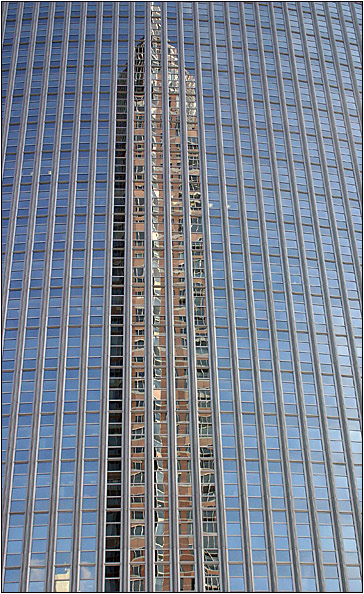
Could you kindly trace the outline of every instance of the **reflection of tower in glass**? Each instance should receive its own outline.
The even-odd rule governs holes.
[[[125,229],[126,135],[127,131],[126,121],[127,115],[127,74],[125,70],[119,77],[117,89],[117,110],[116,133],[115,162],[115,176],[113,222],[112,294],[111,319],[111,338],[110,361],[108,437],[107,480],[107,503],[106,520],[107,524],[105,550],[105,581],[106,591],[120,591],[120,550],[121,510],[121,492],[122,484],[121,473],[122,445],[122,416],[123,346],[124,283]]]
[[[171,219],[172,241],[168,246],[165,237],[165,201],[163,175],[162,83],[161,60],[160,7],[153,6],[152,11],[151,49],[152,143],[152,243],[153,339],[153,394],[154,526],[146,525],[145,511],[146,507],[145,378],[145,262],[145,167],[144,148],[145,134],[144,40],[135,49],[133,193],[132,302],[130,499],[129,503],[130,541],[130,591],[146,591],[145,566],[146,533],[152,529],[154,541],[154,578],[156,591],[171,591],[170,572],[171,547],[178,546],[178,569],[181,591],[195,591],[195,554],[203,555],[205,590],[219,590],[219,561],[218,557],[214,466],[205,289],[195,87],[195,80],[185,72],[188,139],[189,190],[190,198],[188,220],[184,220],[182,193],[178,65],[177,49],[168,45],[168,80],[169,106]],[[115,192],[113,251],[112,325],[110,391],[106,552],[106,591],[120,591],[120,538],[122,497],[121,456],[123,345],[123,332],[126,135],[127,107],[127,72],[123,71],[118,80]],[[189,225],[191,229],[193,272],[195,363],[197,394],[190,394],[188,387],[189,366],[187,345],[186,288],[183,225]],[[166,250],[170,250],[173,267],[172,282],[173,294],[174,376],[175,410],[168,410],[166,355]],[[168,473],[170,460],[175,460],[177,467],[176,501],[179,525],[177,543],[170,540],[170,489]],[[197,517],[193,501],[192,469],[194,456],[198,458],[201,490],[200,495],[201,517]],[[198,398],[198,443],[194,453],[191,437],[191,400]],[[166,415],[174,416],[176,427],[176,452],[170,452],[168,432],[172,429]],[[194,527],[200,521],[203,538],[203,551],[196,553]]]

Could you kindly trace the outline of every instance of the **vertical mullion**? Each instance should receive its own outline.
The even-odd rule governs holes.
[[[242,517],[242,526],[245,537],[244,549],[245,555],[246,579],[246,587],[248,591],[253,590],[253,572],[251,556],[249,513],[247,505],[248,497],[246,478],[241,403],[239,373],[239,363],[237,347],[237,335],[235,325],[233,280],[232,273],[232,261],[230,251],[230,236],[228,216],[228,209],[223,147],[221,108],[218,72],[215,25],[214,20],[213,6],[209,4],[209,14],[214,97],[216,124],[216,141],[219,172],[222,221],[226,278],[226,289],[228,308],[229,339],[231,352],[233,389],[234,395],[234,408],[236,428],[236,436],[238,444],[237,453],[239,457],[239,465],[242,470],[240,478],[240,493]],[[255,395],[258,409],[261,404],[260,379],[259,369],[256,365],[258,358],[254,312],[251,271],[247,253],[244,248],[244,265],[246,276],[247,304],[252,352],[253,352],[253,368]],[[243,239],[244,246],[248,245],[246,218],[242,223]],[[233,115],[235,150],[239,151],[238,144],[238,132],[235,127],[236,122]],[[237,168],[241,159],[236,159]],[[238,174],[238,184],[241,181]]]
[[[322,432],[325,448],[325,454],[327,465],[329,491],[332,508],[334,524],[334,532],[336,543],[336,549],[339,560],[339,571],[344,592],[348,590],[342,536],[340,526],[338,503],[336,493],[332,459],[325,406],[322,380],[318,352],[312,302],[310,292],[308,268],[306,261],[303,256],[301,261],[305,286],[305,290],[314,365],[319,404]],[[292,75],[302,146],[307,174],[307,180],[314,225],[317,249],[319,254],[320,270],[324,271],[324,264],[315,199],[306,134],[296,66],[287,5],[283,4],[283,9]],[[295,203],[296,219],[300,220],[298,196],[295,196]],[[303,235],[301,241],[301,253],[305,255]],[[327,286],[327,279],[322,284],[323,291],[326,292]]]
[[[112,243],[113,237],[113,214],[115,179],[116,108],[117,104],[117,69],[118,47],[118,24],[119,2],[113,2],[111,54],[111,64],[109,127],[108,165],[107,182],[106,221],[105,254],[105,283],[103,329],[103,347],[101,401],[100,412],[101,425],[100,438],[99,487],[98,525],[97,534],[98,541],[97,552],[96,577],[96,591],[105,592],[104,566],[106,543],[105,524],[107,480],[108,411],[110,364],[111,315],[112,271],[113,247]]]
[[[37,462],[41,400],[44,369],[45,344],[46,340],[46,324],[48,308],[49,285],[51,262],[51,245],[50,240],[53,236],[53,229],[55,213],[55,193],[53,192],[49,200],[49,216],[48,221],[49,229],[47,246],[49,250],[45,250],[45,264],[43,276],[43,282],[42,301],[39,325],[40,323],[38,350],[36,364],[31,436],[32,447],[30,452],[28,474],[28,485],[25,514],[20,591],[27,589],[27,580],[29,568],[29,558],[31,541],[32,515],[34,507],[35,485],[36,466]],[[39,122],[34,165],[31,202],[33,206],[30,214],[29,233],[33,245],[34,239],[36,216],[36,197],[38,192],[43,140],[45,121],[52,38],[54,23],[55,4],[51,3],[49,8],[47,37],[45,47],[43,75],[39,112]],[[54,154],[59,164],[59,152]],[[29,291],[29,287],[23,287],[23,291]]]
[[[12,258],[14,246],[16,222],[20,190],[20,184],[23,161],[24,148],[26,132],[32,75],[36,41],[36,35],[39,11],[39,2],[35,2],[32,17],[32,29],[30,37],[24,88],[22,112],[21,120],[19,130],[18,153],[14,175],[12,200],[8,228],[8,232],[6,250],[2,282],[2,329],[4,334],[6,313],[12,262]],[[13,95],[13,90],[8,87],[7,96],[9,103],[9,120],[10,118],[10,109],[12,98],[10,91]],[[4,144],[7,139],[7,134],[3,133]],[[14,64],[14,79],[15,77],[15,68],[16,64]],[[8,485],[6,480],[4,485]],[[2,161],[4,164],[4,157]]]
[[[185,67],[183,27],[183,10],[182,3],[177,3],[178,56],[179,88],[181,136],[181,161],[184,241],[186,290],[186,306],[188,353],[188,384],[190,408],[191,461],[192,477],[193,503],[195,562],[196,592],[205,592],[202,526],[201,491],[199,444],[197,397],[196,357],[194,323],[194,307],[192,265],[192,253],[190,219],[189,178],[187,145],[188,141],[187,130],[186,97]]]
[[[306,259],[305,243],[304,238],[299,203],[298,189],[296,182],[295,168],[290,135],[288,115],[285,100],[282,68],[281,67],[277,33],[276,29],[273,5],[269,5],[270,17],[272,21],[272,26],[273,44],[277,65],[277,70],[279,71],[278,80],[280,92],[284,131],[289,169],[295,220],[300,259],[302,268],[302,274],[307,311],[307,315],[312,349],[315,373],[316,383],[318,390],[319,408],[325,446],[325,452],[327,471],[329,475],[329,482],[332,486],[332,463],[330,454],[329,443],[327,436],[327,421],[324,429],[324,421],[325,417],[323,399],[323,389],[319,364],[318,359],[318,354],[311,297],[310,292],[309,277]],[[332,507],[336,510],[335,521],[336,532],[337,530],[337,503],[335,493],[331,499]],[[321,578],[320,587],[325,590],[323,570],[323,566],[318,566],[319,572],[318,577]],[[304,393],[302,392],[301,409],[302,407],[302,418],[306,427],[306,414],[304,404]],[[317,530],[315,534],[316,547],[319,552],[321,548],[318,539],[319,531]],[[307,454],[309,454],[309,444],[307,440]],[[314,490],[311,497],[314,498]],[[288,38],[288,48],[290,46]],[[308,462],[310,465],[310,460],[308,457]]]
[[[224,488],[222,454],[222,444],[219,409],[216,341],[216,336],[214,324],[214,305],[212,281],[213,276],[212,269],[208,196],[206,150],[204,131],[203,98],[201,52],[199,41],[200,37],[198,9],[198,3],[193,1],[194,35],[194,43],[196,58],[196,96],[198,127],[200,175],[203,227],[206,276],[206,294],[209,341],[209,360],[212,401],[213,431],[214,435],[216,492],[218,528],[218,538],[220,553],[220,585],[221,591],[229,591],[227,549],[226,520],[224,510]]]
[[[346,28],[345,21],[342,9],[341,2],[336,3],[344,44],[345,44],[346,55],[351,77],[353,91],[355,98],[360,125],[362,131],[362,109],[362,100],[360,90],[358,86],[352,57],[351,53],[350,44],[347,33]],[[362,43],[360,41],[357,46],[361,52],[362,47]],[[354,21],[354,27],[355,25],[355,19]]]
[[[81,3],[79,45],[77,75],[75,99],[75,103],[72,150],[69,187],[68,219],[67,223],[65,253],[65,262],[63,286],[63,295],[60,334],[60,343],[57,373],[56,407],[55,418],[52,475],[51,483],[50,512],[48,539],[46,585],[46,591],[52,591],[57,527],[57,513],[59,493],[61,445],[62,437],[62,421],[64,398],[67,339],[70,299],[70,290],[72,266],[72,251],[75,216],[76,182],[80,128],[81,94],[85,45],[86,11],[85,3]],[[63,67],[66,68],[66,62]]]
[[[314,481],[312,473],[311,461],[306,414],[304,406],[304,395],[300,370],[299,357],[299,351],[295,321],[295,315],[291,289],[287,247],[284,228],[284,220],[279,183],[279,177],[275,147],[272,116],[269,99],[269,91],[264,58],[264,48],[260,29],[258,26],[258,42],[263,78],[262,83],[271,160],[277,217],[277,224],[280,240],[282,265],[285,282],[285,289],[294,368],[294,374],[297,393],[298,410],[303,446],[302,450],[308,491],[308,505],[310,514],[315,554],[315,559],[319,590],[324,591],[324,572],[321,547],[319,540],[319,529],[316,503],[314,489]],[[278,85],[281,97],[284,97],[283,78],[277,49],[276,30],[272,21],[273,48],[275,53]],[[287,139],[289,135],[287,114],[284,103],[282,109],[282,119]],[[292,192],[298,192],[293,179],[291,179]],[[259,19],[259,8],[255,5],[256,13]],[[287,147],[288,159],[292,158]],[[294,167],[293,161],[291,159],[291,171]]]
[[[230,236],[228,220],[228,210],[225,172],[223,158],[222,123],[221,118],[221,108],[218,81],[217,66],[216,39],[213,10],[213,6],[209,4],[209,19],[212,61],[212,66],[216,123],[216,141],[217,151],[222,222],[226,279],[226,290],[228,314],[228,327],[231,358],[232,380],[234,404],[234,416],[237,446],[237,454],[239,478],[239,496],[241,504],[241,525],[244,536],[244,561],[246,573],[245,582],[246,591],[254,591],[250,536],[250,527],[248,505],[248,493],[244,449],[239,373],[239,365],[237,347],[237,336],[234,315],[234,300],[232,276],[232,263],[230,251]],[[246,280],[248,310],[249,308],[249,298],[253,294],[249,294],[249,280]],[[245,270],[248,271],[249,264],[245,259]],[[242,244],[247,245],[244,239]]]
[[[174,370],[175,347],[174,342],[173,309],[173,276],[172,253],[172,228],[170,170],[170,152],[169,107],[168,56],[167,21],[167,10],[166,3],[162,3],[161,39],[162,92],[163,144],[163,176],[164,180],[163,187],[164,198],[165,266],[165,293],[166,315],[166,355],[167,389],[168,447],[169,451],[168,460],[169,488],[169,523],[170,545],[170,574],[171,578],[170,585],[171,591],[176,592],[180,591],[178,532],[177,481],[176,421],[175,410],[176,406]]]
[[[362,182],[360,168],[358,163],[349,112],[346,99],[346,95],[343,82],[340,65],[330,13],[327,3],[323,3],[323,7],[326,17],[328,34],[332,51],[332,55],[334,62],[338,85],[340,93],[341,102],[349,146],[350,147],[351,159],[360,201],[362,201]],[[316,14],[315,5],[311,4],[313,8],[312,13],[316,22]],[[350,203],[345,200],[346,207],[348,214],[350,211]],[[326,97],[331,98],[329,86],[327,86],[328,92]],[[316,24],[316,27],[318,32],[317,39],[320,39],[318,27]],[[322,53],[321,43],[319,44],[320,53]],[[324,70],[324,59],[322,59],[323,68]],[[327,74],[325,74],[325,79],[327,79]],[[360,121],[360,117],[358,117],[359,123]],[[341,154],[339,150],[337,154]]]
[[[145,581],[145,592],[154,592],[154,466],[153,453],[154,447],[153,424],[154,409],[153,370],[153,310],[152,243],[152,141],[151,118],[151,2],[145,2],[145,11],[144,74],[145,111],[144,130],[145,176],[145,212],[144,223],[145,233],[144,240],[145,258],[144,281],[145,325],[145,456],[145,551],[146,556]]]
[[[248,505],[248,493],[246,477],[246,469],[244,451],[241,398],[240,397],[239,366],[237,350],[237,338],[235,326],[233,302],[232,269],[231,255],[229,250],[230,238],[228,220],[227,201],[223,155],[221,120],[221,111],[217,75],[217,64],[215,38],[214,18],[210,18],[210,37],[212,41],[212,68],[214,79],[214,94],[216,121],[217,150],[220,184],[220,193],[222,220],[225,266],[226,274],[226,288],[228,315],[229,339],[231,356],[234,418],[235,431],[237,446],[237,453],[239,480],[239,494],[241,517],[241,524],[243,540],[245,575],[245,591],[253,591],[253,573],[250,537],[250,527]],[[201,93],[198,93],[198,97],[202,96],[202,82],[201,84]],[[248,270],[248,264],[245,260],[245,269]],[[247,294],[249,281],[247,279]],[[201,106],[201,114],[204,112]],[[233,127],[235,122],[233,116]]]
[[[261,453],[260,457],[262,472],[262,482],[267,543],[267,554],[269,565],[271,588],[275,592],[278,587],[278,581],[275,550],[273,528],[272,511],[269,492],[269,480],[264,421],[262,396],[260,385],[259,386],[256,402],[257,404],[257,420],[259,440]],[[245,76],[247,95],[248,113],[250,120],[250,131],[252,143],[256,184],[259,189],[259,170],[256,169],[259,164],[259,156],[257,147],[254,138],[255,122],[253,121],[254,107],[251,82],[249,73],[250,69],[246,33],[244,9],[242,4],[239,4],[241,33],[245,70]],[[255,369],[256,384],[260,383],[260,376],[258,364],[259,360],[258,355],[258,347],[255,328],[255,352],[253,355],[253,365]],[[254,309],[253,287],[251,285],[251,305],[252,309],[251,313],[252,319],[255,314]],[[256,193],[259,201],[259,192]],[[250,243],[247,242],[247,249]],[[264,247],[264,240],[262,244]]]
[[[329,85],[324,58],[318,25],[315,5],[311,4],[311,10],[318,53],[321,64],[321,71],[325,92],[332,137],[338,169],[344,206],[346,211],[346,219],[351,247],[351,251],[353,258],[353,265],[356,275],[360,305],[362,305],[362,276],[351,214],[350,204],[348,196],[344,170],[334,112],[331,98]],[[359,364],[358,366],[355,344],[355,339],[352,337],[349,343],[352,350],[353,367],[356,368],[356,378],[360,379]],[[332,219],[336,226],[332,226],[334,235],[338,235],[333,206],[332,207]],[[337,240],[337,255],[341,257],[339,240]],[[357,387],[357,391],[359,394],[360,387],[360,383]]]
[[[124,336],[123,359],[124,368],[123,375],[123,400],[122,431],[122,519],[121,524],[122,528],[121,535],[122,558],[121,565],[121,591],[125,592],[129,591],[129,571],[130,505],[130,446],[131,398],[131,344],[132,322],[132,255],[133,233],[133,171],[134,163],[133,158],[134,150],[133,146],[134,136],[134,78],[135,56],[134,40],[135,32],[135,2],[129,2],[129,37],[128,60],[127,97],[127,139],[126,172],[125,221],[125,273],[124,288],[125,292],[124,303]]]
[[[9,75],[6,98],[2,128],[2,173],[4,168],[5,156],[8,134],[11,110],[13,98],[14,86],[19,47],[20,36],[22,24],[22,18],[24,2],[19,2],[17,11],[14,37],[12,43],[12,54],[11,63],[9,69]],[[5,9],[2,15],[3,20],[2,29],[2,36],[4,36],[5,30],[5,20],[7,11]],[[24,92],[24,97],[26,96]],[[5,295],[4,291],[3,295]]]
[[[250,123],[256,186],[259,224],[262,241],[262,252],[265,283],[265,289],[270,330],[270,338],[272,354],[272,362],[278,414],[278,425],[280,436],[283,472],[285,480],[286,504],[292,556],[291,563],[293,569],[294,581],[296,590],[300,591],[302,587],[296,526],[294,513],[291,474],[288,453],[287,429],[285,419],[283,392],[279,359],[278,342],[271,275],[267,234],[264,208],[263,189],[261,179],[260,161],[256,128],[252,82],[250,72],[247,66],[249,62],[248,47],[245,43],[244,54],[246,69],[245,77],[247,90],[248,110],[250,118]],[[260,74],[263,90],[267,91],[267,81],[262,49],[261,27],[258,9],[258,4],[254,4],[257,42],[260,53]],[[230,63],[232,68],[232,49],[230,44]],[[229,16],[226,9],[226,22],[229,23]],[[233,69],[230,75],[233,79]],[[267,126],[269,134],[269,126]]]
[[[9,2],[8,3],[7,1],[2,3],[2,14],[1,31],[1,35],[2,39],[1,42],[3,43],[4,36],[6,24],[7,15]],[[20,2],[18,5],[19,6]]]
[[[301,33],[304,56],[307,72],[308,85],[311,99],[313,116],[315,124],[323,178],[333,244],[335,249],[335,257],[341,293],[342,304],[352,362],[354,381],[359,407],[361,410],[362,398],[362,390],[360,372],[350,311],[345,278],[335,214],[330,186],[330,182],[325,153],[324,142],[321,129],[319,113],[315,91],[314,83],[304,27],[304,21],[300,4],[298,2],[297,10]],[[329,322],[328,327],[331,328],[332,336],[331,344],[333,351],[336,351],[336,342],[335,340],[327,282],[322,283],[327,294],[327,304],[326,308]],[[311,199],[315,210],[316,208],[316,200]],[[322,260],[322,271],[325,271],[324,260]],[[334,361],[337,365],[337,356],[334,354]],[[340,375],[340,371],[338,366],[338,379]],[[318,229],[318,236],[320,241],[319,227]],[[338,158],[340,150],[335,156]],[[360,294],[360,290],[358,286],[358,294]]]
[[[20,192],[20,182],[22,166],[30,92],[39,10],[39,1],[34,6],[32,18],[32,30],[29,43],[29,51],[25,85],[24,90],[24,100],[20,132],[17,166],[14,178],[14,186],[9,225],[2,293],[3,298],[2,309],[3,318],[2,327],[4,333],[7,302],[9,288],[18,204]],[[18,416],[25,334],[19,332],[17,338],[13,386],[7,445],[6,462],[4,476],[4,487],[2,505],[2,551],[5,556],[5,543],[8,527],[10,500],[13,472],[17,426]],[[22,294],[20,308],[18,329],[25,328],[27,309],[29,299],[30,271],[32,260],[32,237],[29,231],[26,243],[23,274]],[[33,191],[29,211],[29,230],[34,226],[37,195]]]
[[[357,40],[357,46],[360,54],[361,62],[362,60],[362,50],[363,52],[362,44],[363,44],[360,26],[359,25],[356,13],[355,4],[355,2],[350,1],[349,4],[351,12],[352,18],[353,23]],[[341,2],[336,2],[337,6],[339,6]],[[362,5],[361,4],[361,9],[363,9]]]
[[[318,144],[326,197],[329,214],[338,273],[342,299],[342,303],[351,353],[353,372],[359,406],[361,407],[362,392],[359,368],[356,353],[356,349],[348,301],[346,286],[335,215],[330,188],[330,183],[325,155],[324,144],[322,135],[311,67],[309,57],[301,7],[298,2],[297,7],[298,17],[301,33],[311,99]],[[350,442],[350,435],[347,422],[343,389],[337,351],[328,286],[325,271],[324,258],[321,241],[313,188],[310,194],[311,201],[314,206],[312,210],[317,223],[317,231],[316,235],[322,274],[322,281],[330,343],[337,388],[340,414],[344,439],[343,443],[346,454],[348,472],[350,479],[351,492],[358,537],[361,543],[361,509],[358,497],[355,480],[355,473],[352,461]]]
[[[82,503],[85,431],[86,419],[86,401],[88,377],[88,360],[90,324],[91,287],[93,248],[93,237],[96,167],[96,157],[98,122],[101,51],[101,27],[103,2],[97,2],[97,9],[95,43],[95,57],[93,78],[93,98],[91,120],[90,153],[90,160],[88,188],[88,206],[87,210],[84,285],[81,334],[80,367],[79,400],[79,409],[75,469],[75,476],[78,482],[78,487],[75,491],[73,523],[73,533],[71,559],[72,564],[70,585],[71,591],[77,591],[79,582],[79,559],[82,522]]]

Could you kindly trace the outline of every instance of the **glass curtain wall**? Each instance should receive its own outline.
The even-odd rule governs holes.
[[[362,4],[356,2],[40,2],[2,2],[2,201],[3,585],[4,592],[176,592],[233,591],[361,592],[362,260],[362,143]]]

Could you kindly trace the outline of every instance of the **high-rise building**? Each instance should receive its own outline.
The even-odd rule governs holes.
[[[361,263],[361,111],[362,2],[26,2],[2,2],[2,154],[3,500],[3,592],[361,592]]]

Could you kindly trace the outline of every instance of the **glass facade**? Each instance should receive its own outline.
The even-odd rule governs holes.
[[[2,2],[2,207],[3,579],[3,592],[362,592],[361,456],[362,174],[362,3],[356,2],[34,2]]]

